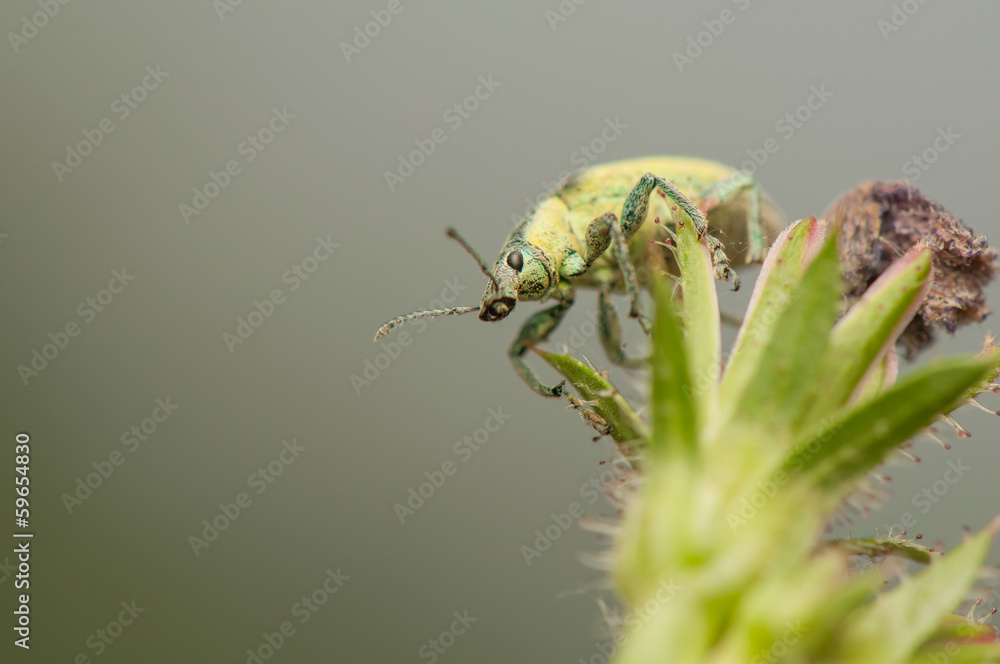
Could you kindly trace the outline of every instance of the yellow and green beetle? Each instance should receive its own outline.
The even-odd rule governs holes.
[[[480,306],[414,312],[387,322],[376,332],[376,341],[403,322],[420,318],[479,312],[480,321],[498,321],[509,315],[519,301],[555,299],[555,305],[534,314],[526,321],[508,351],[517,373],[537,393],[554,398],[563,395],[563,383],[550,387],[543,384],[523,359],[529,347],[546,339],[557,326],[573,302],[577,285],[599,290],[599,323],[601,342],[612,363],[635,366],[622,352],[619,326],[608,294],[614,290],[625,290],[630,299],[629,317],[636,318],[648,334],[649,326],[641,311],[640,286],[648,277],[650,261],[667,268],[671,261],[668,251],[654,241],[670,226],[691,221],[710,247],[718,279],[732,280],[734,291],[739,283],[726,255],[745,255],[746,262],[761,261],[770,241],[784,225],[778,208],[764,195],[751,175],[712,161],[690,157],[669,156],[640,158],[597,165],[573,173],[512,230],[492,270],[452,228],[447,233],[459,241],[477,260],[489,280]],[[721,239],[707,234],[710,226],[721,231]]]

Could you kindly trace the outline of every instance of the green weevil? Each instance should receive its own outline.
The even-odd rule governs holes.
[[[704,237],[712,254],[717,278],[733,282],[733,291],[739,287],[738,277],[730,268],[727,251],[735,255],[745,249],[746,263],[761,260],[771,239],[784,226],[780,212],[749,175],[716,162],[689,157],[669,156],[640,158],[597,165],[573,173],[512,230],[492,270],[453,228],[447,230],[478,262],[488,281],[480,306],[414,312],[387,322],[375,334],[376,341],[400,324],[410,320],[478,311],[480,320],[491,322],[507,317],[519,301],[555,299],[556,304],[529,317],[508,350],[516,372],[535,392],[548,397],[562,396],[564,382],[552,387],[544,385],[523,359],[528,349],[548,338],[573,303],[576,286],[599,289],[599,330],[602,345],[613,364],[637,367],[636,360],[623,356],[619,327],[609,293],[624,290],[630,299],[629,315],[649,334],[649,323],[642,314],[639,286],[646,282],[652,263],[668,270],[671,262],[665,243],[655,240],[669,224],[693,223],[700,237]],[[709,225],[722,231],[722,240],[707,234]],[[634,265],[640,265],[638,277]]]

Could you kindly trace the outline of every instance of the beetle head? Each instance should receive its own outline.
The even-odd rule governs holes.
[[[549,273],[539,255],[529,246],[520,243],[514,247],[507,246],[497,259],[490,281],[487,285],[479,310],[479,320],[491,322],[503,319],[512,311],[519,300],[539,299],[547,290],[550,282]]]
[[[478,310],[480,320],[491,322],[503,319],[512,311],[519,300],[534,300],[543,298],[550,288],[552,272],[546,255],[536,246],[520,241],[511,240],[499,256],[492,272],[481,258],[453,228],[447,228],[446,234],[459,242],[477,262],[489,281],[480,306],[476,307],[468,306],[419,311],[392,319],[379,328],[375,336],[376,341],[388,334],[399,325],[408,321],[448,315],[461,315]]]

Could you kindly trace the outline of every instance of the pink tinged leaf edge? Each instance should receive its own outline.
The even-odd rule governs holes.
[[[804,245],[806,249],[802,257],[803,267],[809,264],[821,248],[826,237],[826,222],[818,220],[814,217],[807,217],[797,221],[790,225],[781,232],[769,248],[757,279],[746,310],[744,320],[748,320],[754,311],[757,304],[767,283],[769,275],[784,247],[788,242],[792,232],[802,224],[808,224]],[[739,329],[739,336],[743,336],[744,326]],[[733,346],[738,348],[739,338]]]
[[[919,291],[877,353],[861,378],[851,398],[855,400],[863,389],[875,368],[894,346],[899,337],[906,328],[929,293],[933,283],[933,268],[931,268],[925,277]],[[929,256],[932,251],[926,247],[915,244],[904,255],[890,265],[868,288],[847,314],[837,325],[839,326],[849,317],[851,312],[869,303],[881,289],[896,279],[903,278],[903,273],[925,254]],[[893,351],[887,370],[883,388],[893,385],[898,374],[898,359]]]
[[[881,389],[884,390],[890,388],[895,383],[899,373],[899,358],[894,345],[890,345],[887,351],[886,358],[886,370]],[[924,296],[921,293],[921,298]]]

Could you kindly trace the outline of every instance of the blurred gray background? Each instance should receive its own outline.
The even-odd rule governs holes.
[[[694,154],[740,167],[770,139],[778,146],[755,173],[790,219],[821,214],[834,196],[866,179],[909,180],[977,230],[1000,238],[996,209],[999,5],[994,2],[580,2],[196,2],[11,0],[0,7],[3,126],[0,229],[2,450],[3,513],[13,511],[14,434],[31,436],[31,647],[27,653],[11,645],[15,596],[12,545],[0,548],[3,661],[213,662],[603,661],[599,607],[592,597],[602,578],[578,559],[604,545],[575,524],[563,531],[553,516],[578,508],[591,518],[614,511],[587,487],[606,470],[612,444],[594,442],[575,414],[528,391],[506,361],[506,346],[534,305],[525,305],[501,325],[484,325],[473,316],[436,320],[375,344],[371,335],[386,320],[446,297],[461,305],[478,305],[485,279],[442,228],[454,224],[491,262],[516,218],[564,171],[590,163],[654,154]],[[915,533],[950,546],[998,512],[995,475],[1000,461],[995,417],[966,408],[959,417],[974,434],[947,451],[922,438],[913,449],[924,462],[891,468],[895,496],[885,509],[841,531],[871,535],[911,513]],[[557,348],[585,326],[596,299],[585,291],[550,345]],[[993,319],[937,346],[928,355],[977,350]],[[524,552],[547,527],[561,536],[528,565]],[[574,351],[606,365],[592,334]],[[643,377],[616,374],[623,391],[639,394]],[[942,481],[949,460],[969,467],[954,484]],[[744,303],[750,287],[725,303]]]

